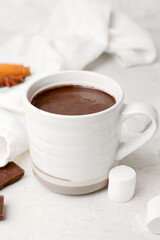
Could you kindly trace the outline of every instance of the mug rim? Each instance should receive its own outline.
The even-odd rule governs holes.
[[[103,74],[98,73],[96,72],[81,70],[69,70],[65,71],[62,71],[54,73],[51,73],[47,75],[43,75],[43,76],[37,79],[29,85],[25,92],[23,99],[23,102],[27,104],[25,105],[29,107],[33,110],[38,112],[36,113],[40,113],[47,116],[52,117],[62,118],[71,119],[76,119],[93,117],[102,115],[110,112],[116,108],[120,105],[124,98],[124,93],[123,89],[120,85],[119,83],[118,83],[112,78]],[[121,98],[118,100],[116,100],[116,103],[112,106],[104,110],[94,113],[79,115],[65,115],[48,112],[43,110],[36,107],[32,104],[31,103],[28,98],[28,93],[33,86],[39,82],[40,82],[45,79],[45,78],[50,77],[57,75],[66,74],[73,74],[71,73],[88,74],[95,76],[95,75],[98,76],[103,77],[101,76],[108,78],[115,83],[115,84],[119,89],[121,94]],[[105,92],[107,93],[106,90]],[[58,86],[60,86],[59,84]]]

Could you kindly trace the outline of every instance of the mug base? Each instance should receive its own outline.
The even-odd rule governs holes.
[[[108,184],[108,175],[106,175],[100,178],[94,179],[96,180],[79,182],[74,182],[54,177],[45,173],[39,169],[32,163],[32,169],[34,174],[39,181],[48,188],[57,193],[68,195],[82,195],[91,193],[99,190],[107,186]]]

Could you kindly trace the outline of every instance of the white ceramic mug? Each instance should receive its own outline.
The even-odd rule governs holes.
[[[26,111],[26,115],[30,150],[32,162],[39,170],[45,173],[49,176],[53,176],[57,178],[73,181],[86,181],[98,178],[107,174],[115,163],[136,150],[140,147],[152,137],[156,131],[158,126],[158,116],[156,110],[152,106],[145,103],[140,103],[124,104],[123,100],[124,94],[122,89],[117,82],[106,76],[91,72],[83,71],[64,71],[43,78],[33,83],[28,89],[24,99]],[[103,111],[91,114],[74,116],[53,114],[39,109],[32,105],[31,101],[36,94],[41,91],[48,88],[59,85],[64,85],[67,84],[76,84],[86,86],[90,86],[105,91],[116,98],[116,104],[109,108]],[[139,136],[137,138],[125,143],[121,144],[120,135],[120,130],[122,122],[136,114],[145,114],[150,118],[151,123],[145,131]]]

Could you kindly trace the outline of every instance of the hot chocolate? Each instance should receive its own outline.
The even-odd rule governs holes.
[[[46,89],[36,95],[33,99],[31,103],[36,107],[42,110],[52,113],[64,115],[83,115],[90,114],[102,111],[109,108],[115,104],[116,102],[115,98],[104,91],[93,88],[77,85],[65,85],[63,86],[57,86],[52,88]]]

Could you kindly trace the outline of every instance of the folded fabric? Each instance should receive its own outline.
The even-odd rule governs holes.
[[[0,50],[1,56],[11,55],[14,56],[21,56],[41,64],[41,72],[47,73],[61,70],[76,69],[83,69],[89,63],[94,60],[104,52],[111,54],[121,64],[127,67],[135,65],[151,63],[156,57],[156,51],[153,43],[149,36],[145,31],[141,29],[126,16],[119,12],[113,11],[108,5],[105,0],[83,0],[79,1],[69,0],[65,0],[51,3],[47,6],[46,1],[30,1],[29,6],[27,0],[22,0],[17,6],[14,1],[6,0],[0,10]],[[24,112],[22,100],[23,93],[28,83],[33,80],[32,75],[25,83],[14,87],[10,89],[6,88],[0,90],[0,149],[0,166],[4,166],[7,162],[23,152],[28,148],[26,132],[24,121]],[[16,14],[12,15],[15,9]],[[4,29],[3,22],[6,22]],[[8,3],[10,7],[8,10]]]

